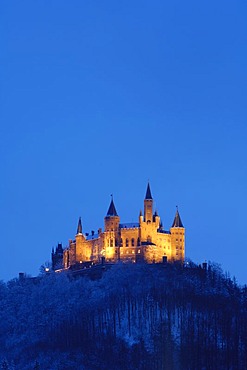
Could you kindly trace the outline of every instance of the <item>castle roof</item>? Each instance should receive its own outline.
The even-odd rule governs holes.
[[[149,182],[148,182],[146,194],[145,199],[150,200],[152,200],[153,199],[151,193],[150,186]]]
[[[79,217],[78,225],[77,230],[77,234],[82,234],[82,228],[81,217]]]
[[[183,228],[184,227],[181,220],[178,210],[177,209],[175,216],[172,226],[173,227],[179,227]]]
[[[112,198],[107,214],[107,216],[118,216],[113,200]]]

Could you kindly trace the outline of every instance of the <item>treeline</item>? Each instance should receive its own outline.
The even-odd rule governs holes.
[[[24,278],[0,284],[0,362],[2,369],[28,370],[33,369],[68,370],[72,369],[99,370],[219,370],[247,370],[247,289],[238,286],[236,282],[223,273],[219,266],[210,263],[207,269],[202,269],[190,263],[186,268],[178,264],[156,265],[115,265],[98,280],[91,280],[87,277],[73,277],[64,273],[47,275],[36,279]]]

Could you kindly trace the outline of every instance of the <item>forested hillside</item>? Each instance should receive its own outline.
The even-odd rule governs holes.
[[[29,369],[62,370],[78,369],[93,370],[154,370],[164,369],[169,370],[230,370],[247,369],[247,288],[241,288],[216,265],[210,264],[206,270],[190,264],[186,268],[176,264],[158,265],[149,265],[116,265],[104,273],[100,279],[92,280],[86,276],[76,278],[64,273],[47,275],[34,279],[27,278],[14,280],[0,285],[1,322],[0,331],[0,364],[3,369],[31,370]]]

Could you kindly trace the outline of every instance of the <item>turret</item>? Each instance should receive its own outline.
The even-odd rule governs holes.
[[[185,229],[181,220],[181,219],[180,215],[178,211],[178,206],[177,208],[174,220],[171,229],[170,227],[171,237],[172,257],[174,260],[178,260],[182,261],[184,260],[185,252]]]
[[[157,210],[156,210],[153,216],[153,222],[155,223],[156,229],[159,229],[160,223],[160,218],[158,214]]]
[[[111,200],[111,201],[107,214],[105,218],[105,231],[118,231],[120,219],[117,213],[113,199],[113,196]]]
[[[149,183],[148,182],[146,194],[144,201],[144,221],[147,222],[152,222],[153,216],[153,199],[152,197]]]
[[[85,249],[84,247],[84,243],[86,239],[82,232],[82,224],[81,217],[79,217],[77,229],[77,232],[75,238],[75,243],[73,243],[70,249],[72,250],[71,260],[74,260],[78,262],[78,260],[86,260]]]
[[[139,223],[141,226],[142,221],[143,223],[143,217],[142,212],[140,209],[139,218]]]

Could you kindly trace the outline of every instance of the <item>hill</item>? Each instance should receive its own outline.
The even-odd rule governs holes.
[[[2,368],[24,370],[36,369],[65,370],[73,369],[98,370],[138,370],[163,370],[206,370],[247,369],[247,288],[239,286],[215,264],[210,264],[206,270],[191,263],[185,267],[179,264],[155,265],[139,264],[115,265],[103,274],[101,278],[92,280],[89,276],[80,276],[75,278],[65,273],[47,275],[34,279],[26,278],[13,280],[0,285],[1,322],[0,337],[0,356]]]

